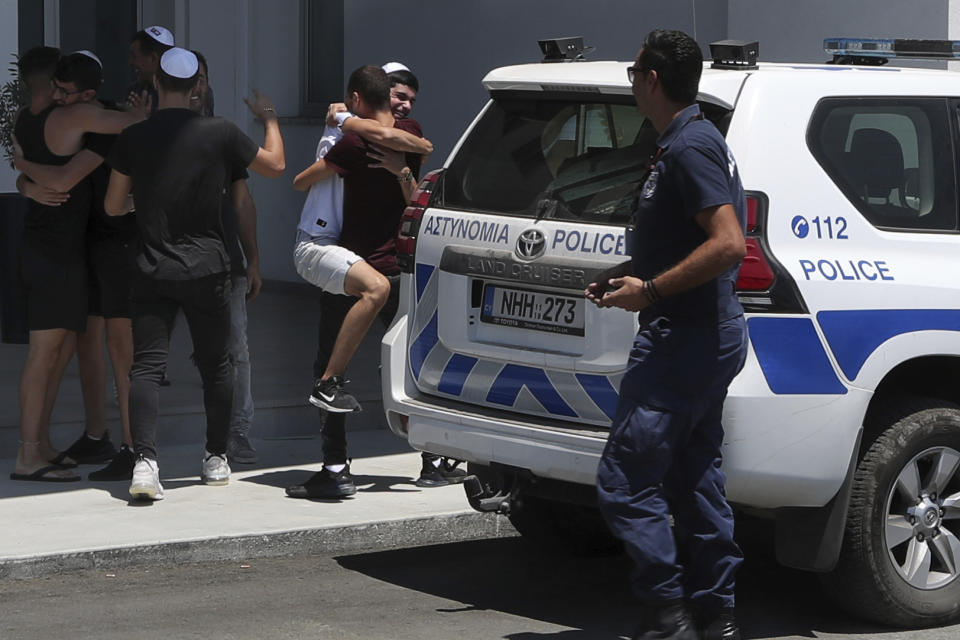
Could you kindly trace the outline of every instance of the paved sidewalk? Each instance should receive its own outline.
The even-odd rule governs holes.
[[[123,566],[288,555],[317,552],[338,553],[515,534],[505,518],[471,511],[460,486],[422,489],[412,484],[420,468],[420,454],[408,450],[403,442],[387,431],[356,431],[350,437],[355,456],[352,466],[359,492],[354,497],[340,501],[291,499],[285,496],[284,487],[301,482],[321,466],[315,462],[320,440],[256,440],[263,462],[250,466],[236,465],[230,483],[224,487],[204,486],[198,480],[201,453],[196,446],[182,445],[161,450],[159,463],[166,499],[153,503],[131,502],[127,482],[50,484],[12,481],[5,472],[0,480],[0,578],[32,577],[68,570],[97,568],[109,571]],[[13,461],[0,459],[0,468],[8,469]],[[84,476],[97,466],[81,466]]]
[[[158,440],[165,500],[145,507],[128,502],[128,483],[89,483],[53,484],[9,481],[19,435],[17,388],[27,346],[0,344],[0,578],[37,576],[66,570],[202,560],[237,559],[314,552],[344,552],[515,534],[505,518],[472,512],[460,486],[421,490],[412,483],[420,470],[420,456],[387,429],[383,414],[377,366],[383,327],[377,322],[356,355],[350,372],[351,392],[363,403],[364,412],[348,418],[348,438],[359,491],[355,497],[338,503],[287,499],[283,488],[301,482],[320,467],[319,416],[306,400],[311,388],[318,310],[313,289],[268,282],[262,295],[249,306],[249,339],[256,413],[251,438],[262,458],[255,466],[234,465],[234,475],[227,487],[209,487],[198,484],[204,427],[200,379],[189,358],[191,348],[185,323],[180,319],[174,333],[168,370],[172,385],[161,389]],[[55,446],[66,448],[83,430],[83,412],[75,361],[62,382],[51,428]],[[118,417],[108,382],[108,424],[114,443],[120,440]],[[80,467],[84,477],[97,466]]]

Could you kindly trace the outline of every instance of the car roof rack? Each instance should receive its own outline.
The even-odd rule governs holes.
[[[876,66],[887,64],[893,58],[936,60],[953,60],[960,59],[960,41],[952,40],[904,39],[854,38],[826,38],[823,45],[826,52],[833,54],[832,64],[846,64]]]

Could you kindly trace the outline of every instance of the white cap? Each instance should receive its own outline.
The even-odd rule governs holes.
[[[103,69],[103,65],[101,61],[97,55],[92,52],[88,50],[79,50],[74,52],[70,55],[77,54],[82,55],[87,57],[95,61],[99,65],[101,69]]]
[[[382,66],[383,71],[388,74],[399,71],[411,71],[408,67],[399,62],[388,62]]]
[[[160,66],[164,72],[171,76],[178,78],[192,78],[198,71],[199,67],[199,63],[195,54],[190,51],[177,47],[173,47],[162,54],[160,61]]]
[[[156,25],[147,27],[144,30],[147,35],[161,44],[172,47],[175,45],[174,37],[171,31],[164,27]]]

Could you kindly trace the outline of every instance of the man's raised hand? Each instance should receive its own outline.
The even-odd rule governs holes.
[[[254,99],[252,103],[248,98],[244,97],[244,101],[255,117],[265,122],[270,119],[276,119],[276,110],[274,105],[271,100],[257,89],[253,89]]]

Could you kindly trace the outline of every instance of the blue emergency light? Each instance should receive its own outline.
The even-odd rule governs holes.
[[[960,41],[944,40],[903,39],[851,38],[829,38],[824,40],[824,50],[834,56],[833,63],[838,64],[866,64],[881,65],[894,58],[929,59],[943,60],[960,59]]]

